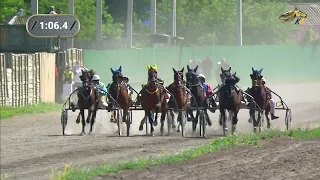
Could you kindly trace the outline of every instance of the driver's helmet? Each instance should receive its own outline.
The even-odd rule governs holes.
[[[92,81],[99,81],[100,79],[99,75],[94,75],[92,79]]]
[[[200,74],[196,77],[199,79],[203,79],[205,82],[205,76],[202,74]]]

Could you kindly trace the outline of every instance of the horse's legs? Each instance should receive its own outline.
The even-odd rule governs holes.
[[[256,118],[255,115],[256,110],[249,109],[251,110],[249,110],[250,118],[252,119],[253,129],[254,127],[254,132],[256,132],[257,124]]]
[[[263,109],[262,111],[258,111],[259,113],[258,112],[257,124],[259,128],[262,128],[263,123],[262,125],[262,120],[261,113],[263,116]]]
[[[209,126],[212,126],[212,122],[208,114],[207,110],[204,111],[204,112],[207,122]]]
[[[88,115],[86,119],[86,121],[89,125],[90,121],[90,117],[92,116],[92,110],[88,109]]]
[[[222,121],[222,126],[224,131],[228,131],[227,125],[226,122],[226,110],[222,108],[220,108],[220,112]]]
[[[176,128],[175,119],[175,115],[173,110],[170,110],[169,112],[171,116],[172,120],[172,129],[175,129]],[[180,125],[179,123],[178,126]]]
[[[183,113],[180,111],[179,113],[178,111],[178,115],[177,119],[178,125],[177,132],[180,132],[180,127],[182,126],[183,120],[182,122],[182,117]]]
[[[96,115],[97,111],[96,107],[91,113],[92,113],[92,115],[90,125],[90,134],[93,130],[93,126],[95,122]]]
[[[271,113],[271,117],[272,117],[272,113],[274,113],[274,108],[272,111],[272,106],[270,105],[274,102],[268,101],[267,100],[267,105],[265,109],[265,112],[264,113],[267,120],[267,128],[270,128],[271,126],[269,115],[269,113]]]
[[[193,110],[192,109],[188,109],[187,112],[187,116],[188,114],[191,116],[187,118],[187,121],[193,121],[194,119]]]
[[[151,136],[155,135],[152,133],[154,133],[153,122],[152,112],[151,110],[148,114],[148,118],[151,130]]]
[[[267,128],[270,128],[271,126],[270,119],[268,115],[269,115],[269,111],[267,110],[265,110],[265,116],[267,120]]]
[[[157,120],[159,112],[159,109],[156,109],[155,115],[155,119],[153,121],[153,125],[156,126],[157,126],[158,123]],[[151,113],[152,113],[152,112],[151,111]]]
[[[79,111],[78,117],[77,115],[76,123],[79,124],[80,122],[81,113]]]
[[[84,110],[85,109],[80,109],[80,111],[82,122],[82,131],[80,135],[84,135],[85,133],[85,126],[86,124],[85,119],[84,115],[85,117]]]
[[[197,131],[196,130],[197,125],[198,121],[199,113],[200,115],[200,110],[197,110],[196,115],[195,119],[194,117],[192,122],[193,126],[193,132]]]
[[[142,131],[143,130],[143,126],[145,122],[146,118],[148,114],[148,113],[146,110],[143,118],[140,123],[139,127],[139,131]]]
[[[128,109],[123,109],[123,113],[122,122],[126,122],[127,120],[128,113],[129,115]]]
[[[237,117],[239,110],[238,108],[236,111],[232,112],[232,133],[233,135],[236,130],[236,126],[238,121],[238,117]]]
[[[161,114],[160,121],[161,125],[160,130],[162,134],[163,132],[165,119],[167,112],[166,104],[162,103],[161,110]]]

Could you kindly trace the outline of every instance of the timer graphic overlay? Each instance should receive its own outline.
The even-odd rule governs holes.
[[[31,36],[41,38],[46,38],[52,37],[50,38],[59,37],[74,37],[79,32],[80,28],[80,22],[75,16],[67,14],[51,15],[53,14],[38,14],[30,17],[27,22],[26,27],[27,31]]]

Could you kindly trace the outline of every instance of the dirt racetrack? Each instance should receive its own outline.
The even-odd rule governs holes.
[[[99,177],[94,179],[99,180],[105,179],[112,180],[128,179],[133,180],[155,180],[153,179],[162,180],[174,179],[179,180],[195,180],[210,179],[229,180],[274,179],[307,180],[305,179],[313,180],[320,179],[320,140],[301,140],[285,138],[280,138],[269,142],[264,142],[261,147],[242,146],[210,153],[194,159],[178,163],[166,164],[158,165],[139,170],[135,170],[125,171],[119,174]]]
[[[7,173],[11,178],[20,179],[49,179],[50,168],[62,167],[67,163],[71,162],[77,165],[101,164],[105,162],[114,162],[120,160],[126,160],[133,159],[139,156],[153,156],[165,151],[172,153],[211,141],[211,139],[221,135],[222,133],[217,121],[219,113],[211,114],[211,118],[214,122],[212,127],[208,127],[207,132],[208,139],[196,138],[182,138],[180,134],[174,133],[170,136],[159,136],[159,133],[154,137],[150,137],[144,136],[144,131],[139,133],[138,128],[139,121],[142,117],[142,112],[134,112],[133,118],[132,137],[119,137],[115,134],[116,126],[109,123],[109,114],[105,111],[99,111],[95,129],[93,134],[84,136],[78,136],[81,130],[80,125],[75,124],[75,113],[69,116],[69,123],[66,131],[72,136],[61,136],[60,113],[54,113],[38,115],[30,115],[18,117],[8,120],[1,121],[1,173]],[[241,172],[234,177],[246,177],[249,179],[256,179],[256,177],[250,177],[246,173],[251,169],[258,175],[265,167],[276,168],[276,165],[268,165],[268,161],[276,161],[277,158],[285,160],[288,159],[290,164],[295,163],[299,164],[299,157],[294,159],[284,156],[280,153],[287,154],[292,151],[287,149],[293,146],[286,140],[274,142],[271,146],[267,144],[263,147],[271,149],[270,151],[257,148],[247,148],[239,147],[239,153],[244,156],[230,156],[232,152],[220,154],[222,156],[212,155],[220,158],[219,163],[226,164],[225,167],[230,167],[229,172]],[[311,126],[314,124],[320,124],[320,82],[316,83],[273,85],[269,85],[274,91],[280,95],[293,111],[293,126]],[[320,167],[319,164],[315,164],[317,159],[312,157],[319,156],[319,151],[314,151],[319,148],[319,141],[310,141],[294,141],[297,145],[296,152],[310,152],[310,163],[314,162],[314,168]],[[252,132],[252,125],[247,122],[248,116],[248,110],[241,110],[239,116],[238,131],[245,132]],[[233,179],[233,177],[224,174],[223,167],[218,166],[209,170],[223,179]],[[284,128],[284,112],[276,111],[280,119],[272,122],[274,127]],[[206,164],[199,161],[202,158],[194,160],[194,165],[188,164],[188,168],[198,168]],[[258,164],[257,168],[250,168],[249,165],[244,168],[239,168],[249,160]],[[271,158],[267,156],[267,152],[274,152],[275,156]],[[194,170],[195,176],[200,177],[199,170]],[[190,136],[190,124],[188,124],[187,135]],[[171,169],[175,168],[179,171],[178,166],[172,164]],[[229,158],[234,159],[234,164],[230,164]],[[277,167],[276,175],[279,175],[280,167]],[[276,148],[272,149],[275,143],[280,144]],[[178,174],[172,178],[178,179],[181,177]],[[252,159],[251,156],[257,157],[261,155],[259,159]],[[167,173],[175,174],[171,170]],[[158,126],[155,132],[159,132]],[[272,170],[265,170],[272,172]]]

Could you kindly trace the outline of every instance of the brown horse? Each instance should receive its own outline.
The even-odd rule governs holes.
[[[254,100],[260,108],[261,109],[260,113],[258,110],[258,117],[255,116],[256,108],[255,108],[253,103],[249,103],[249,107],[251,107],[250,111],[249,112],[251,117],[253,121],[254,132],[256,132],[258,127],[262,127],[262,118],[264,117],[260,116],[265,112],[265,114],[267,121],[267,127],[270,128],[271,126],[270,120],[268,116],[270,112],[270,103],[268,97],[268,92],[263,84],[262,79],[263,76],[261,74],[263,69],[258,70],[254,70],[254,68],[252,68],[252,74],[250,74],[250,75],[252,82],[252,87],[247,90],[247,93],[251,95],[254,99]]]
[[[110,69],[112,73],[112,82],[109,88],[109,100],[111,102],[109,108],[110,111],[111,109],[113,115],[115,115],[115,111],[112,111],[113,108],[114,110],[114,104],[113,100],[115,100],[118,105],[119,105],[123,112],[122,122],[126,122],[130,106],[131,100],[128,93],[127,85],[124,81],[123,75],[122,72],[122,67],[120,66],[118,70],[113,70],[111,67]],[[118,122],[116,121],[112,121],[116,123]],[[111,95],[112,98],[110,98]],[[127,134],[129,133],[128,131]]]
[[[83,83],[82,87],[78,89],[77,95],[78,97],[78,106],[80,110],[80,113],[82,121],[82,130],[81,135],[85,135],[85,128],[86,122],[91,124],[90,125],[90,133],[92,132],[94,123],[95,123],[96,113],[98,109],[99,98],[99,94],[97,89],[96,88],[91,82],[92,76],[93,78],[94,73],[91,69],[90,71],[82,71],[82,76],[80,77]],[[88,115],[86,121],[85,120],[84,116],[85,118],[84,111],[86,109],[88,109]],[[77,123],[79,123],[79,118],[77,118]],[[75,109],[74,105],[73,105],[72,109]],[[91,116],[91,121],[90,119]]]
[[[148,117],[149,123],[151,127],[151,136],[153,136],[154,131],[154,127],[152,126],[157,126],[157,123],[158,113],[161,112],[161,125],[160,129],[161,133],[163,133],[164,123],[165,118],[167,109],[166,94],[162,85],[158,83],[157,72],[157,64],[152,67],[148,64],[148,80],[147,84],[143,87],[141,91],[141,95],[140,99],[141,105],[145,112],[145,118],[142,119],[140,123],[139,130],[141,131],[143,130],[143,126],[145,122],[146,117]],[[155,118],[153,121],[153,111],[155,111]]]
[[[185,86],[183,74],[184,73],[184,69],[183,67],[180,71],[176,71],[173,67],[174,77],[174,82],[169,85],[166,89],[174,96],[172,97],[171,97],[168,103],[168,106],[177,109],[176,113],[178,113],[178,119],[177,119],[179,123],[178,127],[177,132],[180,132],[180,126],[183,126],[182,130],[183,129],[184,130],[185,121],[183,120],[187,118],[186,112],[188,99],[188,95],[186,91]],[[172,118],[172,121],[174,121],[174,117],[173,110],[169,110],[169,112]]]
[[[236,76],[236,73],[232,74],[231,71],[231,67],[227,70],[223,70],[225,69],[221,68],[222,75],[224,76],[224,83],[220,89],[219,90],[219,107],[221,115],[220,124],[223,128],[224,133],[225,135],[228,130],[228,128],[226,122],[227,117],[226,116],[226,110],[228,110],[232,115],[232,134],[234,134],[238,120],[237,116],[241,106],[242,95],[241,91],[236,88],[236,84],[241,80]]]
[[[198,65],[197,67],[193,69],[188,66],[190,65],[187,65],[186,80],[186,87],[191,91],[188,93],[191,93],[193,97],[191,101],[190,105],[192,108],[197,107],[197,110],[196,117],[194,117],[193,112],[194,110],[190,108],[188,109],[187,110],[187,114],[191,117],[187,119],[190,120],[192,121],[192,126],[193,134],[196,130],[196,129],[198,122],[201,108],[204,108],[205,117],[208,124],[212,124],[207,113],[208,104],[207,103],[205,93],[205,89],[201,86],[199,82],[197,73],[198,69]]]

